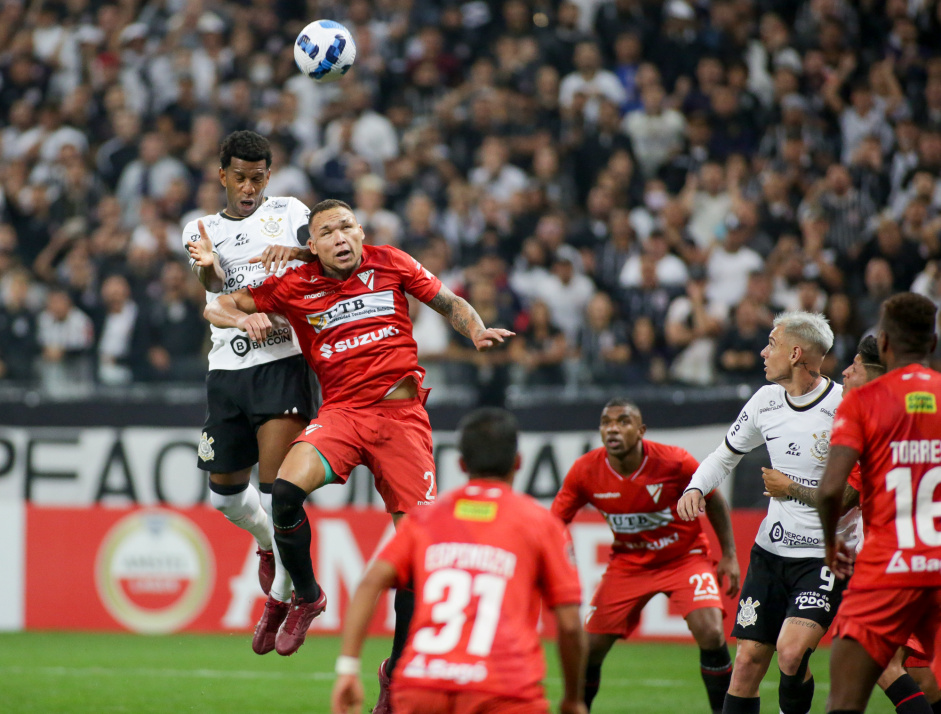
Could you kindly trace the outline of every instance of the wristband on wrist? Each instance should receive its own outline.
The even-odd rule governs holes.
[[[356,657],[341,655],[336,659],[335,672],[338,675],[359,675],[361,670],[360,667],[360,659]]]

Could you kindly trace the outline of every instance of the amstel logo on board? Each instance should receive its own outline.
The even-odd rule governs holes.
[[[143,633],[162,633],[176,631],[184,627],[200,613],[212,590],[215,567],[211,549],[201,530],[182,514],[164,510],[148,510],[133,513],[117,522],[106,535],[97,555],[96,570],[96,585],[102,601],[112,616],[129,629]]]

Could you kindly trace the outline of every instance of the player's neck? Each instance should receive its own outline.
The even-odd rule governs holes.
[[[918,355],[901,355],[897,357],[889,357],[886,361],[886,372],[897,369],[904,368],[913,365],[928,366],[927,360],[924,356]]]
[[[321,263],[322,271],[324,276],[341,282],[346,280],[354,274],[361,266],[362,262],[362,258],[360,258],[354,266],[348,270],[340,271],[329,267]]]
[[[634,473],[640,466],[643,461],[643,453],[642,442],[638,442],[636,447],[622,457],[617,457],[608,452],[607,457],[608,461],[611,466],[619,475],[628,476]]]
[[[780,381],[779,383],[785,390],[788,395],[792,397],[801,397],[811,392],[819,386],[824,377],[816,372],[809,372],[804,369],[797,369],[792,374],[790,379]]]

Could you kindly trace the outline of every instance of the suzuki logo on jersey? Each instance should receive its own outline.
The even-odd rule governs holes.
[[[654,503],[657,503],[662,492],[663,488],[663,484],[647,484],[646,488]]]
[[[358,274],[357,276],[369,290],[374,290],[374,269],[369,269],[371,270],[364,271]]]
[[[390,290],[382,292],[364,295],[340,301],[328,310],[320,313],[306,315],[308,321],[318,333],[325,329],[350,322],[376,317],[381,317],[394,314],[395,310],[393,292]]]
[[[614,533],[633,534],[656,529],[673,522],[673,517],[669,507],[657,512],[624,514],[604,514],[605,518]]]
[[[378,341],[399,333],[398,329],[394,326],[389,326],[382,329],[358,335],[352,338],[339,341],[333,344],[325,344],[320,347],[320,354],[324,359],[328,359],[334,354],[357,348],[369,343]]]

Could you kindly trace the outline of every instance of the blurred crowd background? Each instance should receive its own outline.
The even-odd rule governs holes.
[[[55,392],[99,386],[199,382],[205,377],[208,329],[202,315],[204,292],[186,266],[181,226],[225,205],[218,179],[218,145],[229,131],[249,128],[271,138],[275,154],[267,195],[293,195],[310,205],[329,196],[351,203],[372,244],[394,244],[409,252],[477,308],[486,324],[518,332],[506,348],[480,355],[428,307],[414,305],[415,332],[431,386],[471,390],[477,403],[502,404],[509,392],[657,384],[698,386],[763,382],[761,351],[775,312],[795,308],[823,311],[837,336],[827,366],[834,377],[852,360],[858,339],[875,325],[883,298],[910,288],[941,303],[941,6],[940,0],[494,0],[190,1],[2,0],[0,18],[0,380]],[[321,86],[297,72],[291,43],[307,21],[335,18],[351,29],[357,45],[356,65],[341,82]]]

